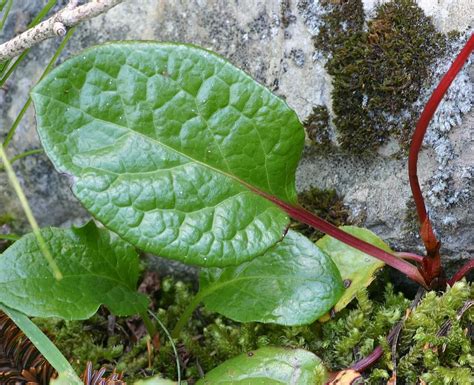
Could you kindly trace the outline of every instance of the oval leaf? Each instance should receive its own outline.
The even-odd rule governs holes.
[[[40,231],[63,276],[62,280],[56,280],[50,270],[41,252],[34,234],[28,234],[8,248],[0,257],[0,302],[29,316],[48,317],[59,317],[65,319],[86,319],[91,317],[103,303],[116,315],[132,315],[147,309],[147,298],[136,292],[138,273],[138,257],[133,247],[104,229],[98,229],[92,221],[82,228],[65,229],[51,228]]]
[[[316,245],[329,255],[336,265],[346,286],[346,290],[334,307],[334,311],[338,312],[347,306],[355,296],[357,292],[363,288],[368,287],[375,278],[375,273],[384,266],[383,262],[370,256],[335,239],[327,235],[316,241]],[[340,229],[358,238],[374,245],[388,252],[392,252],[389,246],[370,230],[353,226],[341,226]]]
[[[92,48],[69,60],[53,71],[34,88],[32,95],[36,110],[39,134],[46,152],[58,170],[73,176],[73,192],[91,213],[105,225],[139,248],[166,257],[197,265],[221,267],[240,263],[261,254],[282,238],[289,219],[282,210],[250,190],[249,185],[291,203],[296,203],[295,172],[303,147],[304,133],[295,113],[281,100],[241,71],[213,53],[187,45],[136,42],[109,44]]]
[[[320,359],[311,352],[300,349],[291,349],[272,347],[265,347],[230,359],[211,371],[202,379],[197,382],[196,385],[238,385],[236,384],[247,385],[320,385],[324,384],[327,374],[325,369]]]
[[[241,322],[255,321],[288,325],[299,325],[311,323],[324,314],[335,304],[344,290],[340,274],[332,260],[309,240],[301,234],[290,230],[285,238],[263,255],[238,266],[221,269],[202,269],[199,296],[203,297],[203,302],[209,310],[218,312],[234,320]]]

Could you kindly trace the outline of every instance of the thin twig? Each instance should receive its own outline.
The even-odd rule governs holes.
[[[57,36],[64,36],[68,29],[84,21],[97,16],[107,11],[124,0],[92,0],[84,5],[76,6],[76,2],[70,2],[68,6],[58,12],[50,18],[10,40],[0,45],[0,62],[7,60],[16,56],[35,45],[47,39]]]
[[[474,300],[467,300],[463,305],[457,312],[456,316],[456,320],[459,321],[462,317],[466,311],[468,311],[473,305],[474,307]],[[452,326],[452,320],[448,319],[442,325],[435,336],[440,337],[446,336],[449,332]]]
[[[352,369],[358,372],[362,372],[377,362],[383,354],[383,350],[382,346],[377,346],[371,354],[352,365],[350,369]],[[398,339],[397,333],[400,333],[401,327],[405,321],[405,317],[395,325],[391,330],[387,338],[388,343],[392,344],[396,335]],[[424,288],[420,287],[414,299],[411,303],[409,307],[410,311],[416,308],[426,292]]]

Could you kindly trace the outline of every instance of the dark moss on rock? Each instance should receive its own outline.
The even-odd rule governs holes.
[[[391,136],[399,138],[402,143],[407,142],[413,129],[417,113],[414,106],[430,76],[430,69],[437,57],[443,56],[446,46],[446,37],[436,31],[430,18],[426,16],[413,0],[396,0],[376,7],[374,18],[365,24],[362,4],[361,0],[325,2],[326,13],[323,17],[323,24],[314,40],[316,48],[328,56],[326,67],[333,80],[332,98],[338,141],[342,148],[357,153],[363,153],[375,150]]]
[[[339,226],[346,224],[350,224],[349,219],[349,210],[344,206],[342,198],[338,195],[335,189],[331,189],[325,190],[313,187],[297,195],[298,197],[299,203],[306,209],[333,224]],[[324,234],[307,225],[295,222],[291,226],[306,236],[313,241],[315,241],[323,236]]]
[[[314,107],[312,112],[306,119],[303,123],[308,137],[311,140],[312,144],[320,147],[323,149],[328,147],[331,145],[330,134],[330,118],[328,110],[326,106],[319,105]]]

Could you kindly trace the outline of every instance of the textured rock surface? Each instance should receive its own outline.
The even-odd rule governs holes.
[[[145,39],[194,43],[216,51],[281,96],[295,109],[303,121],[315,104],[330,104],[331,82],[321,61],[316,61],[312,38],[318,27],[318,3],[309,1],[252,1],[196,0],[184,2],[167,2],[152,0],[134,0],[123,3],[105,15],[81,25],[62,56],[61,60],[88,46],[110,40]],[[298,188],[302,190],[312,185],[323,188],[335,187],[349,206],[355,219],[384,238],[396,249],[421,251],[412,220],[406,220],[406,206],[410,199],[405,157],[394,156],[398,145],[391,142],[375,158],[362,159],[336,152],[329,155],[318,155],[308,147],[298,173]],[[472,80],[466,71],[455,88],[444,112],[433,127],[430,141],[437,149],[426,148],[420,156],[420,174],[423,187],[430,190],[429,202],[436,229],[444,243],[443,253],[453,260],[463,259],[473,252],[472,231],[474,221],[471,202],[474,116],[472,112],[463,115],[462,123],[448,122],[459,115],[458,100],[464,100],[463,112],[467,112],[472,101]],[[56,174],[45,155],[36,155],[18,162],[15,167],[41,225],[63,225],[85,219],[87,215],[69,191],[67,178]],[[28,91],[37,80],[58,42],[49,41],[35,48],[9,81],[7,88],[0,90],[0,135],[4,135],[26,100]],[[445,31],[455,28],[463,29],[470,23],[465,14],[472,14],[472,2],[465,0],[438,2],[438,13],[428,6],[430,2],[422,0],[420,4],[435,16],[435,25]],[[11,155],[39,147],[32,108],[30,107],[9,150]],[[14,12],[0,41],[21,31],[41,6],[38,1],[15,2]],[[24,226],[22,213],[4,174],[0,174],[0,214],[11,213],[17,218],[20,226]],[[367,10],[372,8],[374,1],[366,1]]]

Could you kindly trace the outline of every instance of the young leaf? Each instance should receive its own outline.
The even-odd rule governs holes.
[[[245,385],[249,384],[256,385],[320,385],[324,384],[327,377],[327,373],[320,359],[311,352],[300,349],[295,350],[291,349],[272,347],[265,347],[230,359],[211,371],[202,379],[197,382],[196,385],[208,385],[240,384]]]
[[[301,234],[290,230],[285,238],[263,255],[238,266],[221,269],[203,269],[201,273],[199,296],[203,297],[203,302],[209,310],[218,312],[234,320],[241,322],[249,322],[254,321],[287,325],[296,325],[309,324],[327,312],[337,301],[344,290],[340,274],[332,260],[309,240]]]
[[[136,292],[138,273],[138,257],[132,246],[112,235],[106,229],[98,229],[92,221],[81,228],[64,229],[52,228],[40,230],[63,275],[61,280],[56,279],[44,261],[37,241],[33,234],[26,235],[7,249],[0,257],[0,302],[29,316],[48,317],[56,316],[65,319],[86,319],[91,317],[103,303],[116,315],[130,315],[145,311],[147,307],[147,298]]]
[[[73,192],[91,213],[106,226],[139,248],[165,257],[203,266],[221,267],[238,264],[261,254],[282,238],[289,219],[280,208],[250,190],[249,185],[289,203],[296,204],[295,172],[303,147],[304,133],[295,113],[280,99],[223,59],[208,51],[187,45],[141,42],[108,44],[90,49],[64,63],[45,78],[33,89],[32,96],[36,109],[39,134],[46,152],[58,170],[73,176]]]
[[[384,266],[384,263],[327,235],[320,239],[315,243],[319,248],[329,255],[336,265],[347,288],[333,309],[337,312],[346,307],[352,300],[361,288],[368,287],[375,278],[375,273]],[[390,253],[392,252],[389,246],[370,230],[353,226],[341,226],[340,229],[382,249]]]

